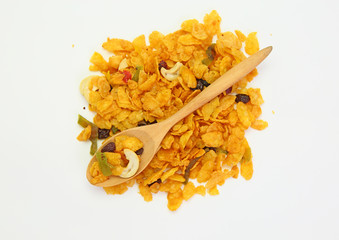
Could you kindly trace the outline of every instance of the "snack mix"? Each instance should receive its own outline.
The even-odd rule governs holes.
[[[77,139],[81,141],[92,141],[91,154],[96,154],[98,161],[93,164],[90,171],[93,184],[103,182],[113,175],[128,177],[133,175],[132,162],[137,162],[143,149],[143,143],[137,138],[122,136],[115,138],[115,142],[110,143],[102,151],[97,153],[97,139],[105,139],[118,132],[126,129],[162,121],[175,113],[228,70],[246,58],[259,50],[259,44],[255,32],[245,35],[239,30],[223,32],[220,29],[221,18],[215,10],[205,16],[202,23],[194,19],[184,21],[178,31],[165,35],[155,30],[148,36],[149,46],[146,42],[145,35],[141,35],[131,41],[109,37],[102,47],[112,54],[107,60],[97,52],[92,55],[90,70],[101,73],[83,79],[79,89],[89,103],[89,110],[97,113],[91,123],[79,115],[79,124],[84,128]],[[103,188],[109,194],[122,194],[137,182],[141,196],[147,201],[151,201],[155,193],[166,192],[168,201],[168,209],[174,211],[195,194],[205,195],[206,191],[211,195],[219,194],[218,186],[223,185],[227,179],[238,178],[239,173],[245,180],[251,180],[253,172],[253,166],[251,149],[245,137],[245,130],[249,128],[263,130],[268,126],[267,122],[258,119],[262,112],[260,105],[264,102],[259,89],[247,88],[247,84],[258,74],[256,69],[244,78],[214,99],[173,126],[163,140],[160,149],[147,168],[133,179],[116,186]]]

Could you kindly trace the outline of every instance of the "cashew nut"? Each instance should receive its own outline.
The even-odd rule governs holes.
[[[172,67],[172,68],[168,70],[164,68],[161,68],[161,73],[166,79],[171,81],[177,78],[179,75],[180,70],[183,65],[182,63],[178,62]]]
[[[92,78],[96,76],[89,76],[85,78],[81,81],[79,88],[80,89],[80,93],[84,96],[87,101],[88,102],[89,102],[89,98],[90,90],[89,88]],[[97,89],[94,85],[92,91],[96,91]]]
[[[128,178],[134,176],[137,171],[139,167],[139,158],[135,152],[129,149],[124,149],[124,153],[126,157],[129,162],[126,168],[125,167],[123,171],[120,176],[120,177],[124,178]]]

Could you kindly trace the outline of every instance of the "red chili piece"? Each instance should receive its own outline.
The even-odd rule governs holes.
[[[129,71],[125,70],[123,72],[124,76],[123,80],[125,83],[129,82],[127,81],[132,79],[132,75]]]

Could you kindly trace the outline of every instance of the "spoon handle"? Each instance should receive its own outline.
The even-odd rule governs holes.
[[[263,49],[252,55],[248,58],[244,60],[229,70],[205,89],[176,113],[166,120],[169,123],[173,123],[173,125],[191,113],[210,101],[214,98],[233,85],[248,74],[253,70],[269,55],[272,50],[272,46],[270,46]]]

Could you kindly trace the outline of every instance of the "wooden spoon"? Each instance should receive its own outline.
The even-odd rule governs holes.
[[[161,122],[155,124],[139,127],[128,129],[116,134],[107,140],[98,150],[99,152],[108,142],[113,142],[115,137],[121,135],[133,136],[136,137],[142,141],[144,145],[144,151],[140,157],[141,159],[139,168],[135,175],[130,178],[122,178],[118,176],[110,176],[109,179],[101,183],[94,184],[95,186],[106,187],[117,185],[127,181],[135,177],[145,169],[159,149],[163,139],[167,133],[176,123],[214,98],[230,87],[248,74],[268,56],[272,50],[271,46],[263,49],[241,62],[229,70],[205,89],[176,113],[167,119]],[[89,164],[87,170],[87,178],[91,184],[92,177],[90,173],[91,165],[96,161],[96,157],[94,155]]]

